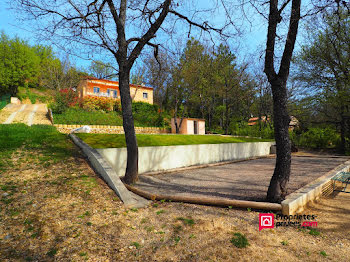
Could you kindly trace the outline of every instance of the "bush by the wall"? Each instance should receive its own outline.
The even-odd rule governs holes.
[[[308,148],[320,149],[329,148],[336,148],[340,143],[340,137],[339,133],[336,132],[336,130],[328,127],[326,128],[311,128],[309,129],[305,132],[300,132],[296,131],[291,133],[291,138],[294,143],[298,146]]]
[[[248,126],[248,123],[244,122],[239,123],[235,122],[237,123],[232,123],[230,126],[230,131],[231,135],[243,136],[258,137],[269,139],[273,139],[274,137],[274,131],[272,126],[266,125],[262,125],[261,129],[260,129],[258,124],[253,126]]]
[[[149,123],[151,126],[166,127],[168,126],[168,124],[164,119],[164,114],[160,111],[158,106],[154,104],[153,105],[148,103],[142,102],[134,102],[132,103],[132,107],[133,115],[135,120],[141,123]]]
[[[119,109],[118,104],[120,104],[121,103],[111,98],[105,97],[86,96],[86,97],[83,98],[80,105],[83,109],[88,111],[101,110],[108,112],[113,111],[113,109]]]
[[[10,103],[11,95],[7,94],[9,95],[3,95],[1,96],[0,94],[0,110],[6,106],[6,105]]]
[[[75,107],[77,108],[69,108],[61,114],[54,114],[54,124],[83,125],[104,125],[121,126],[123,122],[121,116],[116,112],[111,112],[107,113],[103,111],[87,111],[83,109]]]

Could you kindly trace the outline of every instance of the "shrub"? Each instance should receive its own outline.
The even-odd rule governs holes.
[[[83,109],[77,108],[68,108],[66,111],[60,114],[54,112],[54,124],[67,124],[90,125],[109,125],[118,126],[122,125],[122,120],[119,114],[115,112],[106,113],[103,111],[94,111],[90,112]]]
[[[67,105],[67,107],[72,107],[76,105],[78,101],[78,94],[73,89],[69,88],[67,89],[63,89],[59,91],[56,95],[56,99],[60,99],[63,103]]]
[[[34,88],[24,87],[19,87],[18,90],[17,97],[22,101],[26,99],[29,99],[33,105],[34,104],[37,102],[45,103],[49,101],[50,99],[49,97],[42,95],[37,94],[33,92]]]
[[[65,111],[66,111],[68,107],[71,107],[76,106],[79,100],[77,93],[72,89],[63,89],[56,93],[55,98],[55,102],[51,104],[50,105],[50,109],[51,107],[53,113],[56,113],[61,114]]]
[[[163,113],[160,111],[157,105],[147,103],[143,102],[134,102],[132,103],[132,107],[133,115],[135,120],[141,123],[146,123],[150,126],[153,126],[166,127],[168,124],[164,119]]]
[[[98,110],[102,110],[106,112],[109,112],[113,110],[118,103],[114,100],[112,98],[102,97],[87,96],[83,98],[81,102],[81,106],[84,110],[91,111]]]
[[[326,128],[311,128],[307,131],[305,132],[301,132],[301,133],[296,130],[295,132],[291,133],[291,138],[294,143],[298,146],[309,148],[319,148],[317,149],[326,148],[334,148],[338,146],[340,142],[340,135],[333,129],[328,127]]]
[[[261,130],[260,129],[258,124],[253,126],[248,126],[248,123],[244,122],[236,123],[238,122],[232,122],[230,126],[230,133],[233,135],[242,136],[259,137],[269,139],[273,139],[274,137],[274,131],[272,126],[266,125],[267,126],[262,125]]]
[[[231,243],[238,248],[244,248],[248,246],[249,244],[247,239],[244,234],[237,232],[239,233],[234,233],[234,237],[231,239]]]

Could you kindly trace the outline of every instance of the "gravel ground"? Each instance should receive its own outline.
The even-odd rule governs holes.
[[[21,105],[9,104],[1,110],[0,111],[0,123],[1,123],[5,122],[12,113],[19,110],[21,107]]]
[[[146,191],[160,194],[184,196],[210,197],[245,200],[260,201],[264,201],[271,177],[274,170],[275,158],[271,155],[270,157],[244,161],[224,165],[201,168],[178,172],[154,175],[141,175],[140,180],[135,186]],[[293,156],[292,161],[292,171],[288,187],[288,192],[291,193],[311,182],[349,159],[349,158],[334,157],[328,156]]]
[[[33,111],[35,106],[39,106],[38,107],[34,116],[33,124],[40,124],[51,125],[51,123],[47,116],[47,108],[46,104],[27,104],[24,110],[20,112],[17,113],[12,123],[23,123],[28,124],[29,114]],[[10,104],[3,108],[0,112],[0,123],[2,123],[7,120],[10,115],[14,112],[18,111],[23,105],[22,104],[20,105]]]
[[[28,123],[28,119],[29,115],[33,110],[34,109],[34,105],[31,105],[27,104],[23,111],[17,113],[15,117],[12,122],[13,124],[16,123],[23,123],[27,124]]]
[[[51,125],[51,121],[48,118],[47,114],[48,110],[46,105],[44,104],[39,104],[33,122],[33,124],[40,124]]]

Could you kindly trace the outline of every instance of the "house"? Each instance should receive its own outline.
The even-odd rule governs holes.
[[[253,117],[248,120],[248,125],[251,126],[256,125],[258,123],[259,117]],[[268,116],[266,121],[266,116],[262,116],[261,118],[261,122],[269,122],[270,120],[270,119]]]
[[[119,82],[110,80],[94,78],[95,77],[85,77],[78,83],[77,91],[80,97],[90,96],[107,97],[118,99],[120,99]],[[130,84],[130,94],[133,101],[139,101],[148,103],[153,104],[153,87],[147,87],[143,85],[138,85]]]
[[[299,126],[299,122],[297,118],[293,116],[290,116],[289,130],[293,130],[297,127]],[[248,124],[249,126],[253,126],[257,124],[259,119],[258,117],[253,117],[248,120]],[[262,116],[261,118],[261,122],[270,122],[270,116],[269,118],[268,116],[266,121],[266,116]]]
[[[181,134],[195,134],[204,135],[205,133],[205,121],[204,119],[190,118],[183,118],[183,119],[179,132]],[[171,120],[171,131],[172,133],[176,133],[175,121],[173,117]],[[180,118],[176,118],[177,124],[179,126],[181,120]]]
[[[299,127],[299,121],[296,117],[292,116],[290,116],[290,120],[291,118],[289,125],[289,130],[291,130],[291,131],[298,127]]]

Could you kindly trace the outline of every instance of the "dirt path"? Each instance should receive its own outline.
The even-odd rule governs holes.
[[[271,177],[274,169],[275,161],[275,157],[270,157],[244,161],[224,165],[215,166],[165,174],[153,175],[141,175],[140,180],[135,186],[149,192],[155,192],[159,194],[182,196],[208,197],[260,201],[264,201]],[[288,192],[291,193],[316,179],[349,159],[345,157],[321,156],[293,156],[290,181],[288,184]]]
[[[47,108],[46,104],[26,104],[20,105],[10,104],[0,111],[0,123],[8,124],[15,123],[24,123],[28,125],[38,124],[42,124],[51,125],[51,123],[47,116]]]
[[[304,212],[307,213],[317,215],[318,219],[319,229],[330,234],[330,237],[333,237],[339,240],[340,246],[342,246],[341,239],[345,239],[350,240],[350,222],[349,218],[350,214],[350,194],[346,193],[337,193],[326,198],[323,198],[319,201],[310,205],[308,209]],[[350,256],[349,259],[350,262]]]

